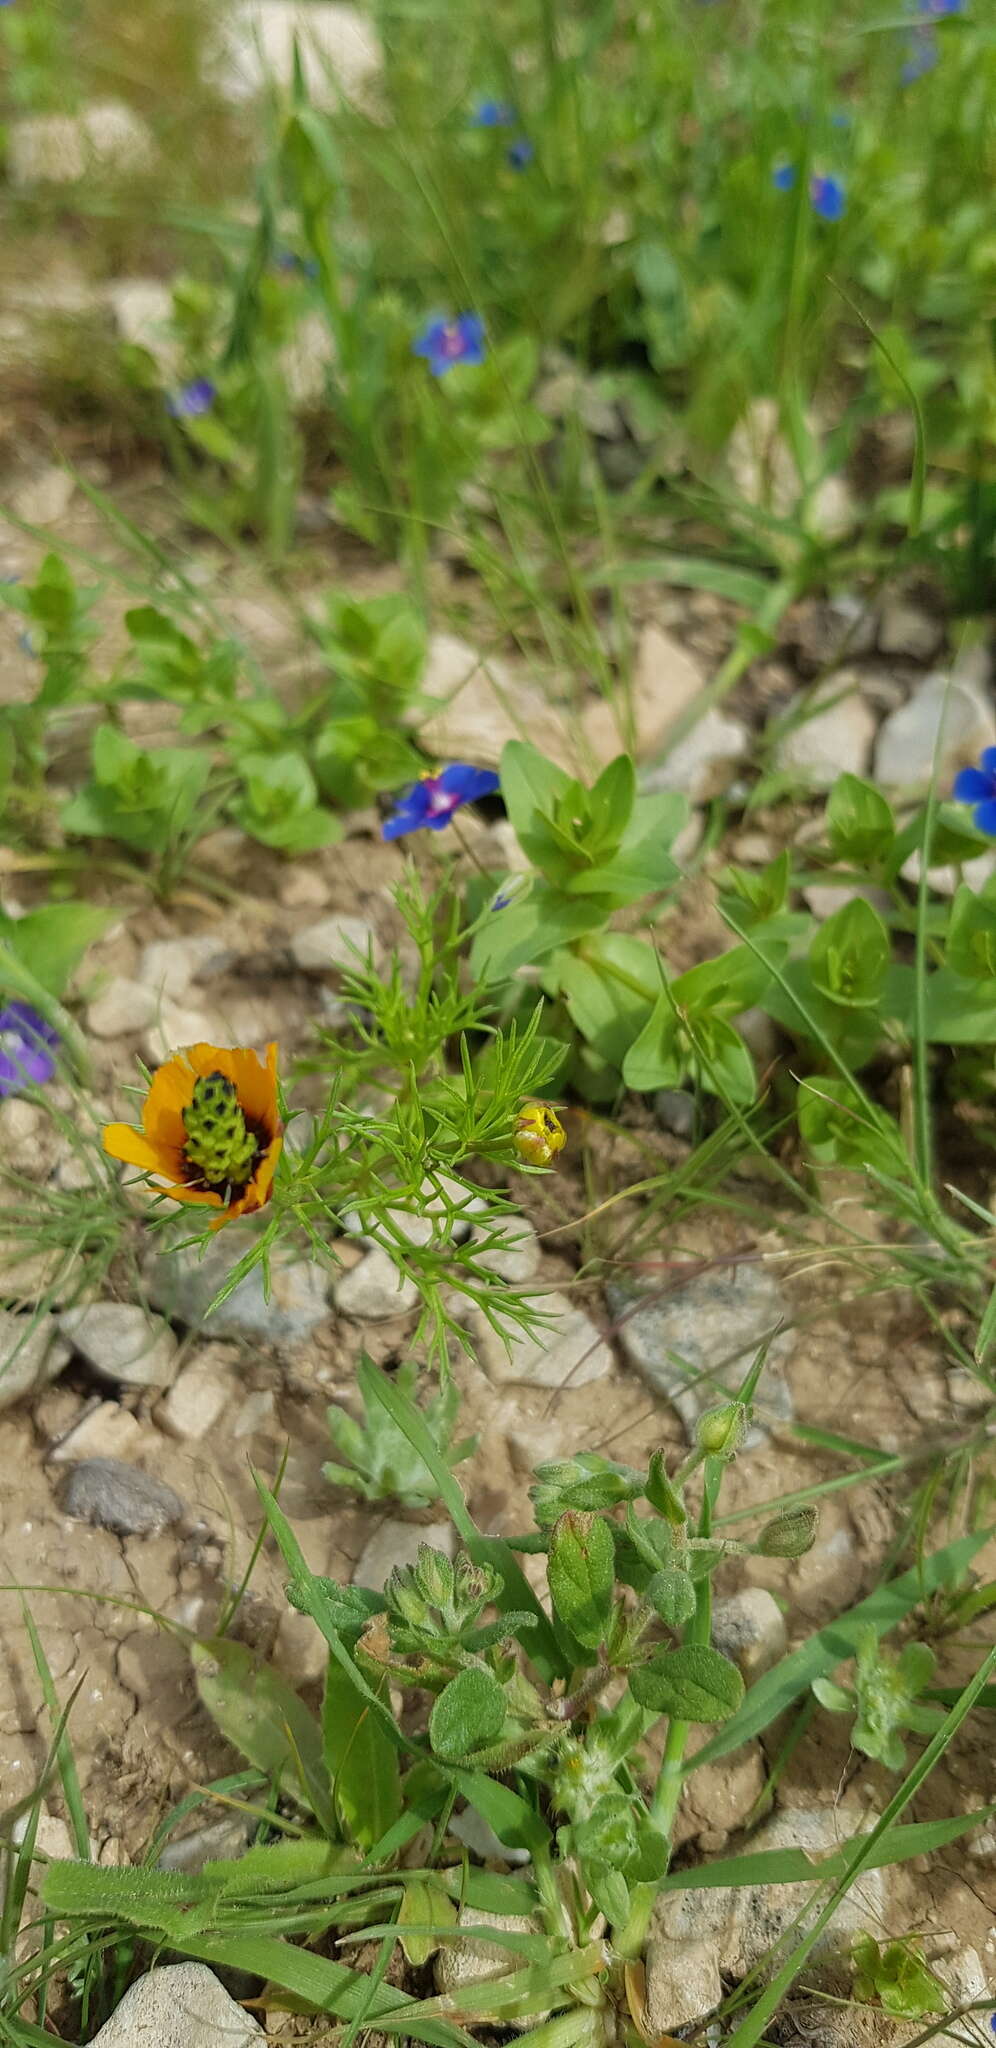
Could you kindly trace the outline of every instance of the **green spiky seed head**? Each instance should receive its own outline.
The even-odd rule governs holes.
[[[241,1188],[248,1182],[258,1147],[256,1136],[248,1129],[234,1083],[219,1071],[195,1081],[192,1101],[182,1116],[186,1133],[185,1157],[211,1189],[227,1186]]]

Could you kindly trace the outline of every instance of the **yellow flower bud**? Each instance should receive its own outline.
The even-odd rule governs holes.
[[[517,1116],[514,1143],[518,1156],[525,1164],[548,1167],[567,1142],[566,1133],[555,1111],[545,1103],[534,1103],[526,1106]]]

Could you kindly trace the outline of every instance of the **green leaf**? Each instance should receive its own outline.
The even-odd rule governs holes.
[[[615,1554],[612,1536],[606,1523],[599,1516],[570,1510],[555,1523],[550,1540],[548,1575],[551,1597],[559,1618],[585,1648],[596,1649],[604,1639],[611,1614],[615,1577]]]
[[[727,1754],[768,1727],[795,1699],[808,1691],[815,1677],[827,1674],[855,1652],[863,1630],[871,1628],[878,1637],[890,1631],[921,1601],[940,1589],[957,1586],[989,1533],[984,1530],[959,1539],[922,1559],[915,1568],[880,1588],[850,1611],[844,1613],[782,1660],[752,1686],[736,1716],[685,1764],[687,1772]]]
[[[258,1769],[278,1778],[285,1792],[312,1811],[329,1837],[336,1838],[338,1828],[325,1767],[322,1737],[318,1722],[276,1670],[258,1662],[246,1646],[224,1637],[192,1644],[191,1654],[200,1698],[222,1732]]]
[[[434,1753],[446,1762],[458,1762],[472,1755],[475,1750],[495,1742],[500,1735],[506,1719],[506,1701],[503,1689],[489,1672],[475,1667],[458,1672],[435,1701],[429,1720],[429,1738]]]
[[[5,949],[25,966],[46,991],[59,999],[89,946],[102,935],[114,918],[114,911],[74,901],[47,905],[16,920],[0,914],[0,957]],[[0,963],[0,986],[2,982],[2,967]]]
[[[826,817],[828,836],[832,850],[838,859],[860,867],[882,858],[891,847],[895,830],[894,818],[888,801],[875,786],[850,773],[843,773],[836,779],[828,799]]]
[[[661,1087],[679,1087],[687,1071],[688,1059],[673,1001],[669,995],[662,993],[658,998],[649,1017],[624,1057],[622,1071],[627,1086],[638,1092],[650,1092]]]
[[[696,1610],[696,1596],[694,1584],[686,1571],[674,1567],[659,1571],[651,1579],[646,1589],[646,1595],[660,1619],[676,1633],[691,1619]]]
[[[414,1877],[405,1883],[397,1918],[400,1945],[409,1963],[416,1968],[422,1968],[439,1949],[439,1936],[406,1934],[405,1929],[409,1926],[439,1925],[440,1934],[457,1923],[457,1906],[440,1886]]]
[[[878,912],[862,897],[858,896],[832,914],[818,930],[809,949],[808,964],[816,987],[834,1002],[862,1007],[874,1005],[880,996],[891,957],[889,934]]]
[[[322,1736],[326,1771],[333,1790],[334,1803],[348,1835],[362,1850],[369,1850],[399,1817],[402,1807],[398,1753],[355,1690],[345,1672],[330,1659],[326,1677],[322,1713]]]
[[[996,902],[988,889],[978,895],[964,882],[958,888],[951,907],[945,952],[946,964],[953,973],[974,980],[988,981],[996,986]]]
[[[736,1665],[709,1646],[689,1644],[674,1650],[659,1652],[649,1662],[630,1673],[630,1689],[638,1704],[652,1711],[690,1722],[725,1721],[738,1710],[744,1697],[743,1679]]]

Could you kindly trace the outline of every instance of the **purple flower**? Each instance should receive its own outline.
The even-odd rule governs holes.
[[[979,767],[967,767],[958,772],[953,787],[954,800],[972,805],[975,827],[987,836],[996,836],[996,746],[986,748],[981,754]]]
[[[412,344],[412,352],[426,359],[434,376],[440,377],[458,364],[482,364],[486,354],[483,322],[477,314],[464,313],[451,320],[441,318],[431,321]]]
[[[192,380],[176,393],[167,398],[167,409],[171,416],[182,418],[202,416],[211,410],[217,395],[216,387],[210,379],[203,377]]]
[[[392,840],[424,827],[437,831],[443,829],[455,811],[467,803],[495,793],[499,789],[500,779],[496,773],[464,764],[451,764],[434,776],[425,776],[403,793],[392,816],[387,819],[381,829],[384,840]]]
[[[772,182],[779,191],[788,191],[794,187],[797,175],[795,166],[786,161],[775,166],[772,172]]]
[[[487,128],[507,127],[513,125],[516,117],[514,107],[509,104],[492,99],[482,99],[476,107],[470,117],[470,125],[474,127]]]
[[[830,222],[838,222],[845,212],[846,198],[843,183],[832,175],[813,174],[810,180],[810,198],[814,211],[822,218]]]
[[[57,1068],[53,1054],[60,1044],[58,1034],[30,1005],[14,1000],[0,1010],[0,1099],[4,1099],[33,1085],[44,1085],[52,1079]]]
[[[523,136],[513,141],[506,150],[506,160],[515,171],[525,169],[535,158],[535,147],[527,137]]]

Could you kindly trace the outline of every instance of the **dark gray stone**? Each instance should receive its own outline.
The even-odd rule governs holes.
[[[77,1464],[68,1474],[62,1498],[65,1511],[72,1516],[109,1529],[120,1535],[152,1536],[182,1518],[186,1512],[184,1503],[172,1488],[134,1467],[116,1459],[96,1458]]]
[[[677,1410],[691,1439],[698,1416],[728,1400],[738,1389],[759,1346],[790,1314],[775,1280],[761,1264],[747,1262],[690,1273],[688,1282],[654,1290],[638,1289],[629,1284],[612,1284],[606,1289],[619,1343],[628,1359]],[[793,1338],[784,1330],[773,1337],[754,1401],[755,1419],[761,1422],[792,1419],[792,1401],[781,1367],[793,1348]],[[763,1433],[755,1427],[747,1438],[748,1445],[763,1441]]]

